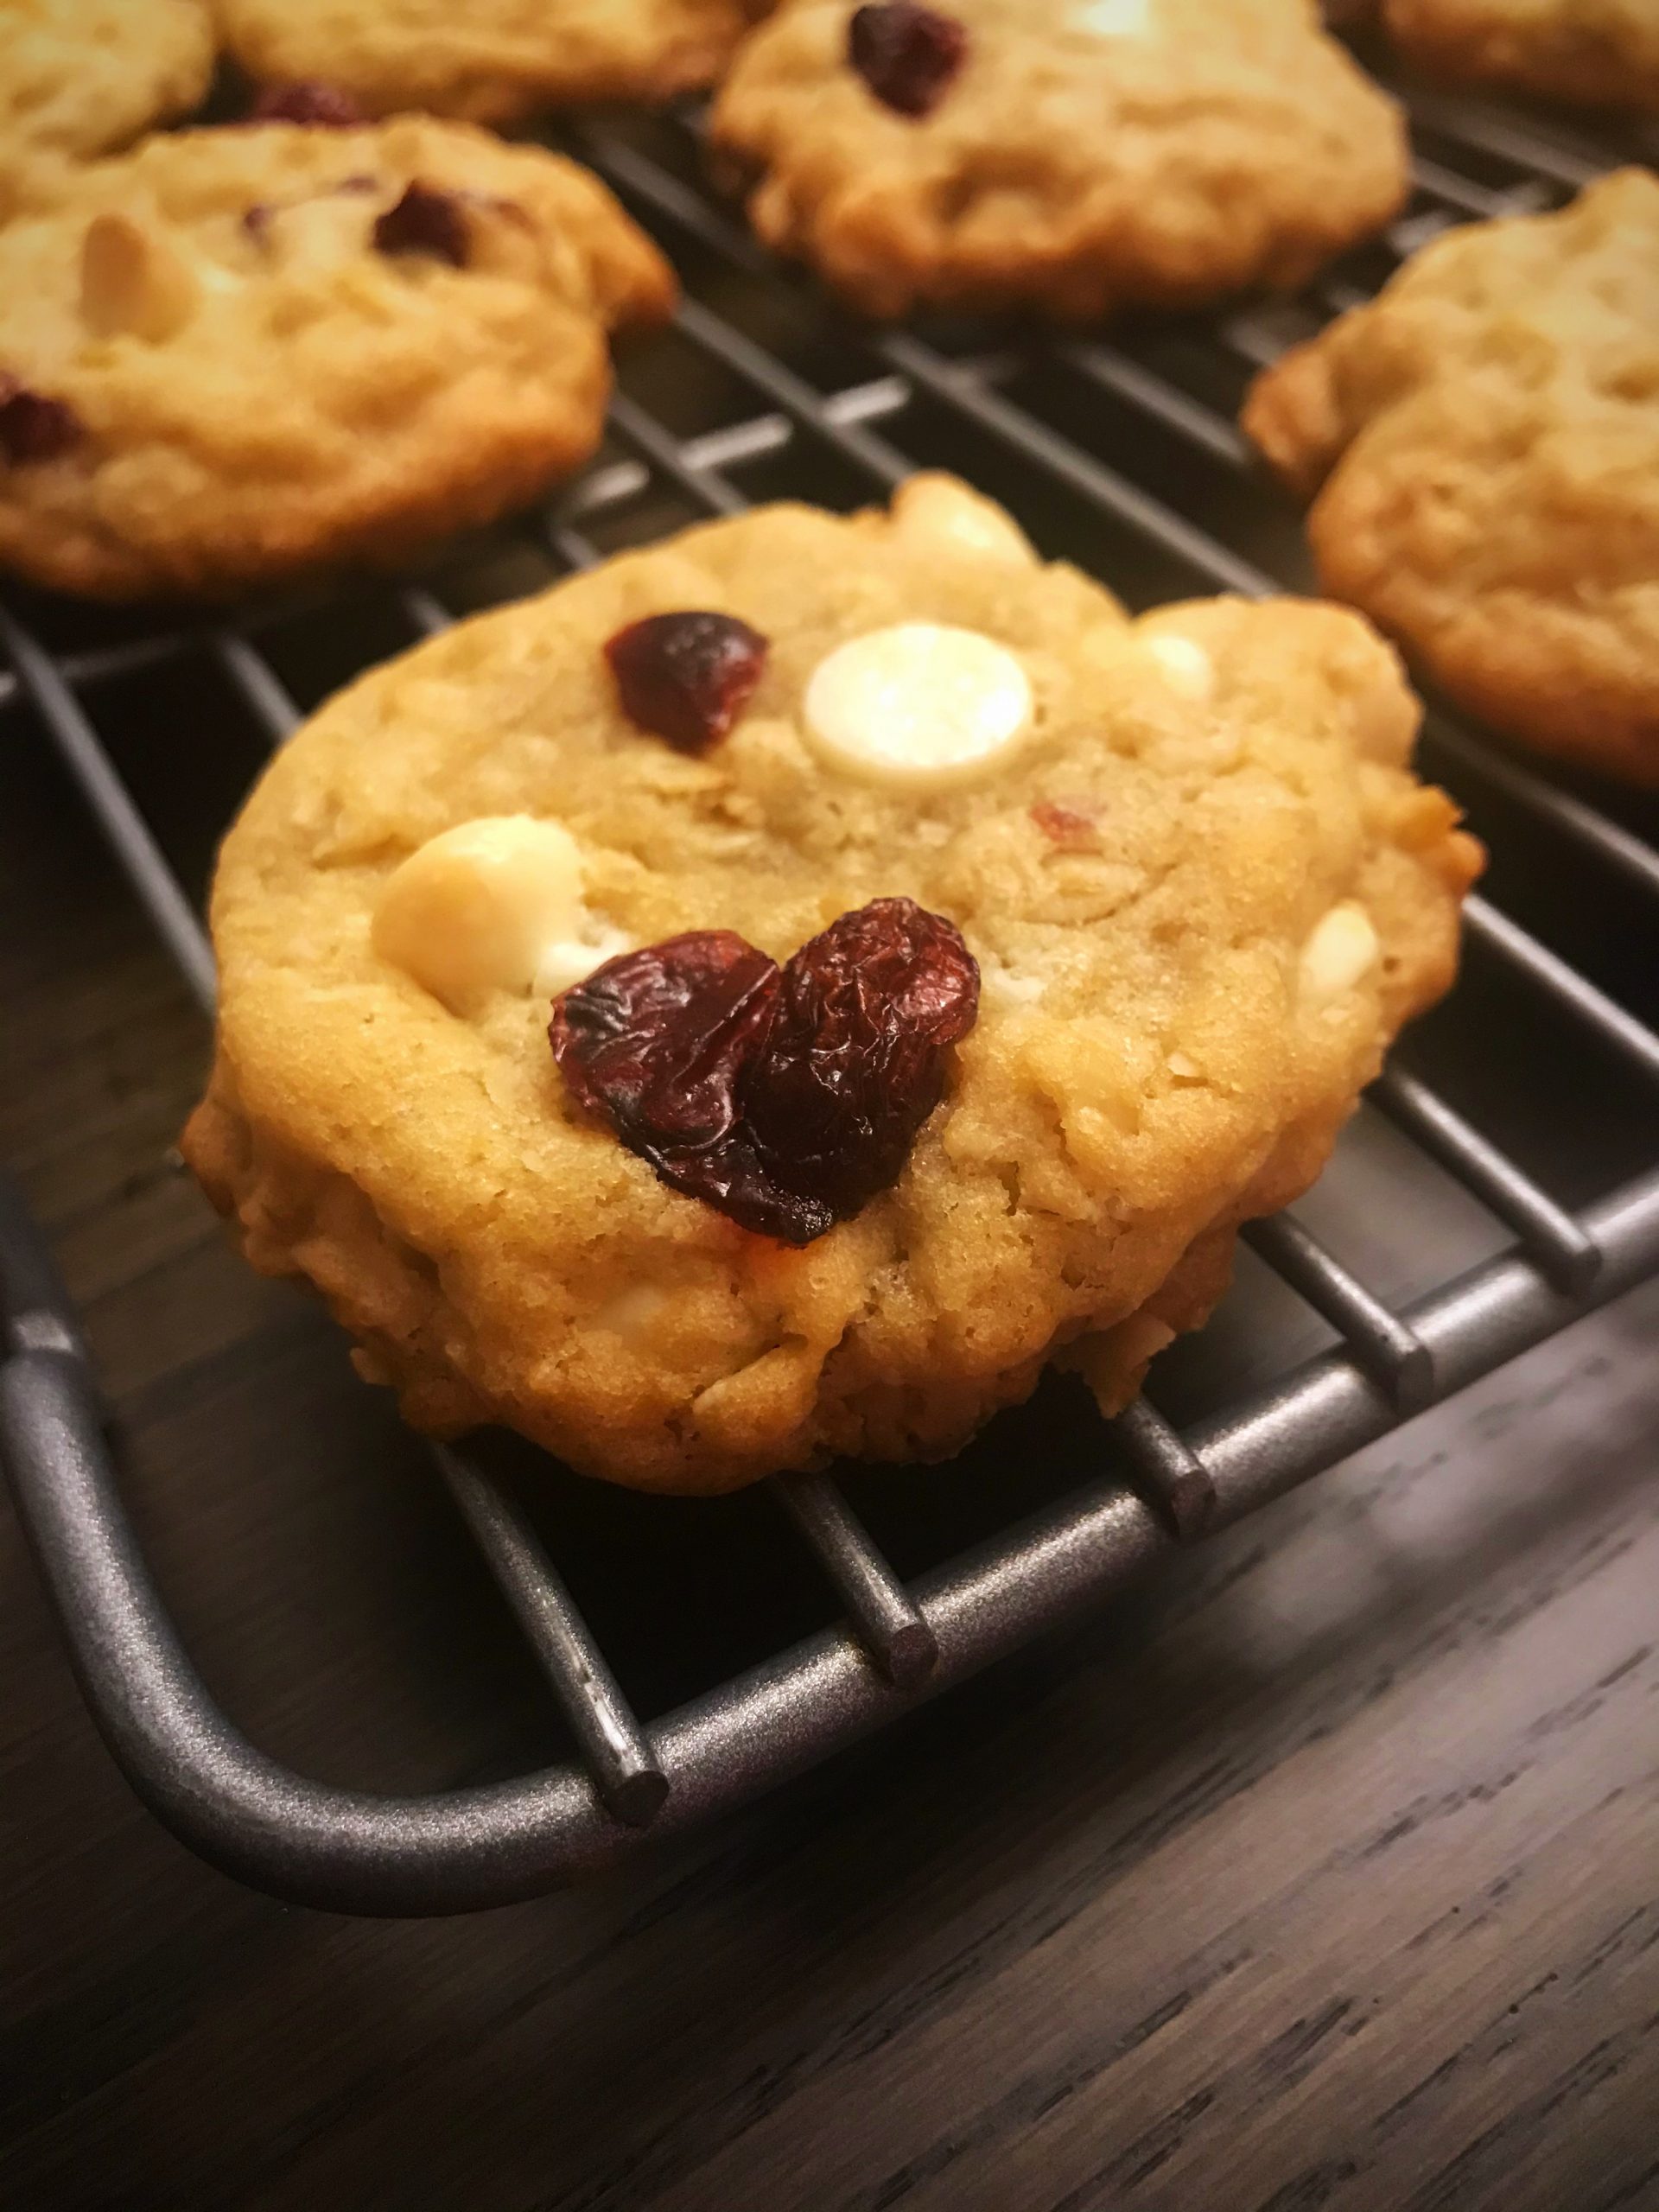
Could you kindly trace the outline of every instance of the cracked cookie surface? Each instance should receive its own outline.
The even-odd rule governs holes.
[[[172,593],[221,594],[321,563],[394,560],[446,531],[492,519],[584,461],[598,442],[610,383],[608,328],[667,314],[675,291],[668,266],[594,178],[558,156],[504,143],[468,126],[411,117],[356,130],[272,124],[156,137],[129,156],[32,177],[24,206],[0,232],[0,373],[12,404],[0,409],[0,563],[47,586],[113,599]],[[60,436],[8,436],[8,418],[44,403],[59,411]]]
[[[643,1488],[713,1491],[842,1452],[892,1460],[944,1454],[1063,1354],[1115,1405],[1132,1395],[1147,1358],[1220,1294],[1238,1220],[1284,1203],[1311,1181],[1395,1031],[1452,979],[1460,896],[1479,862],[1449,800],[1408,772],[1417,712],[1392,654],[1357,616],[1314,603],[1193,602],[1132,622],[1097,583],[1037,557],[1001,512],[950,480],[922,477],[885,511],[844,518],[786,505],[711,524],[465,624],[359,681],[321,712],[268,770],[225,845],[212,905],[222,991],[215,1071],[185,1140],[188,1156],[255,1267],[314,1282],[416,1425],[442,1433],[503,1421],[588,1472]],[[779,960],[849,908],[906,896],[960,929],[982,974],[978,1015],[894,1184],[798,1249],[669,1186],[571,1096],[548,1049],[549,998],[612,951],[697,930],[733,931]],[[967,632],[1020,670],[1031,702],[1024,737],[967,779],[896,783],[875,766],[851,773],[814,741],[815,675],[896,621]],[[729,734],[695,758],[627,720],[603,646],[626,626],[690,607],[735,616],[769,642],[764,673]],[[585,946],[537,946],[563,931],[579,878]]]
[[[1308,526],[1323,584],[1395,636],[1451,696],[1497,727],[1548,751],[1646,785],[1659,784],[1659,177],[1632,168],[1598,182],[1563,212],[1460,228],[1423,251],[1378,296],[1262,374],[1246,404],[1244,428],[1290,486],[1313,499]]]
[[[1397,110],[1320,29],[1309,0],[951,0],[936,12],[960,33],[962,56],[924,113],[902,112],[882,96],[907,97],[905,79],[869,80],[854,64],[853,19],[896,11],[853,9],[843,0],[797,0],[746,41],[714,106],[710,138],[721,166],[753,183],[747,205],[755,228],[767,245],[809,261],[855,307],[883,316],[919,305],[1031,306],[1070,320],[1091,317],[1128,302],[1191,305],[1252,285],[1291,286],[1395,213],[1406,191],[1404,134]]]

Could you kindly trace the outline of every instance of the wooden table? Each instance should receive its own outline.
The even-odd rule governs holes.
[[[281,1908],[205,1870],[137,1809],[94,1738],[10,1516],[0,1519],[0,2202],[39,2212],[188,2212],[211,2206],[594,2212],[1634,2212],[1659,2205],[1659,1289],[1650,1287],[1208,1548],[1084,1630],[1045,1645],[741,1817],[574,1894],[461,1923],[378,1925]],[[261,1743],[323,1777],[416,1787],[532,1761],[546,1702],[414,1448],[349,1376],[339,1340],[296,1299],[245,1275],[165,1154],[200,1074],[204,1033],[67,795],[10,721],[0,759],[0,1012],[6,1069],[0,1141],[50,1228],[124,1420],[143,1529],[209,1681]],[[297,1478],[283,1446],[298,1421],[320,1441]]]

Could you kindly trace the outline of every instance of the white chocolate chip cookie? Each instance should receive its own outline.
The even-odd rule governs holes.
[[[763,240],[810,262],[856,308],[889,316],[919,304],[1032,306],[1068,319],[1092,317],[1128,302],[1192,305],[1249,285],[1296,285],[1330,257],[1388,222],[1406,193],[1405,135],[1396,109],[1320,29],[1311,0],[954,0],[855,8],[849,0],[795,0],[746,41],[714,107],[710,137],[723,167],[753,185],[748,212]]]
[[[714,81],[758,8],[747,0],[217,0],[226,44],[247,73],[266,84],[316,79],[346,92],[373,114],[416,108],[480,123],[502,124],[551,104],[609,99],[659,102]]]
[[[444,531],[490,519],[583,461],[598,441],[609,387],[608,329],[666,314],[674,293],[668,267],[594,178],[556,155],[504,143],[468,126],[410,118],[352,130],[272,123],[156,137],[130,155],[79,169],[43,168],[26,182],[24,205],[0,232],[0,563],[50,587],[113,599],[163,593],[223,594],[315,563],[394,560]]]
[[[1251,393],[1243,426],[1287,481],[1313,499],[1308,527],[1324,587],[1367,612],[1462,705],[1533,746],[1644,785],[1659,785],[1659,178],[1631,168],[1595,184],[1561,213],[1468,226],[1427,246],[1378,296],[1266,372]]]
[[[216,41],[207,0],[0,0],[0,153],[49,152],[83,157],[121,147],[154,123],[183,113],[200,103],[212,80]]]
[[[1312,1179],[1394,1032],[1452,978],[1460,896],[1479,861],[1447,798],[1408,772],[1416,710],[1391,654],[1357,616],[1311,603],[1206,601],[1130,622],[1107,593],[1065,564],[1043,565],[995,511],[948,479],[927,478],[853,518],[785,505],[709,524],[468,623],[362,680],[325,709],[270,766],[225,845],[212,906],[222,986],[216,1067],[185,1150],[255,1267],[316,1284],[416,1425],[442,1433],[505,1421],[588,1472],[643,1488],[714,1491],[841,1452],[893,1459],[949,1452],[1068,1347],[1109,1405],[1131,1395],[1150,1353],[1219,1294],[1237,1221],[1283,1203]],[[766,976],[819,932],[916,910],[978,966],[976,1014],[957,960],[951,1050],[877,1185],[785,1242],[741,1224],[741,1205],[696,1194],[590,1105],[549,1044],[550,992],[568,990],[556,1028],[650,962]],[[1030,691],[1029,728],[970,779],[939,767],[922,701],[899,718],[916,747],[909,776],[869,773],[852,692],[839,698],[837,750],[810,726],[823,672],[899,622],[980,642],[955,675],[998,695],[1011,662]],[[637,654],[628,711],[607,645],[691,613],[703,670],[711,625],[723,621],[747,656],[704,700],[706,741],[653,734]],[[696,1045],[652,1109],[697,1128],[724,1049]],[[773,1154],[793,1173],[813,1150],[810,1112],[772,1130]],[[866,1013],[884,1004],[879,962],[848,979]],[[753,996],[725,1001],[753,1028]]]

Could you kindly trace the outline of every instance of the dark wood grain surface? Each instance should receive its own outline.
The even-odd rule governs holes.
[[[1639,1293],[1210,1548],[1085,1630],[1044,1646],[741,1817],[578,1892],[472,1921],[375,1925],[281,1908],[205,1870],[138,1810],[78,1702],[13,1521],[0,1512],[0,2200],[23,2208],[478,2208],[480,2212],[1638,2212],[1659,2205],[1659,1289]],[[307,1306],[241,1273],[166,1154],[201,1065],[204,1033],[64,790],[16,715],[0,716],[2,1149],[48,1222],[121,1413],[134,1509],[203,1669],[257,1740],[318,1775],[394,1787],[512,1770],[559,1751],[537,1685],[422,1461]]]

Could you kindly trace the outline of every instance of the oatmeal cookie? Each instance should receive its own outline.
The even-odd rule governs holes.
[[[940,0],[940,7],[853,7],[845,0],[797,0],[747,41],[715,105],[710,135],[720,166],[735,178],[756,178],[748,212],[766,244],[809,260],[849,302],[873,315],[898,315],[915,305],[1030,306],[1066,319],[1092,318],[1127,302],[1188,306],[1250,285],[1290,286],[1394,215],[1406,194],[1405,135],[1397,109],[1320,29],[1310,0]]]
[[[489,520],[585,460],[598,441],[609,385],[608,327],[668,313],[674,292],[668,266],[594,178],[543,149],[512,147],[468,126],[413,118],[346,130],[276,123],[155,137],[127,157],[36,175],[23,208],[0,232],[0,562],[41,584],[103,597],[224,593],[316,563],[393,559],[446,530]]]
[[[631,1486],[711,1492],[840,1452],[892,1459],[941,1455],[1025,1394],[1061,1348],[1114,1331],[1084,1361],[1109,1404],[1128,1396],[1159,1343],[1202,1314],[1224,1282],[1234,1224],[1301,1189],[1316,1170],[1399,1025],[1445,990],[1454,971],[1461,892],[1479,861],[1445,795],[1408,768],[1417,712],[1390,651],[1355,615],[1324,605],[1212,601],[1130,620],[1100,586],[1064,564],[1044,565],[1001,512],[947,478],[918,478],[890,511],[843,518],[789,505],[692,530],[467,623],[362,679],[324,709],[274,761],[231,832],[218,871],[211,918],[223,979],[215,1069],[186,1155],[261,1271],[304,1277],[321,1291],[358,1343],[365,1374],[394,1387],[419,1427],[448,1433],[505,1421],[582,1470]],[[824,976],[823,934],[898,919],[934,948],[963,940],[929,1019],[944,1005],[955,1043],[899,1102],[925,1116],[863,1192],[794,1242],[747,1228],[630,1135],[624,1104],[702,1140],[734,1043],[779,961]],[[587,1045],[636,1035],[613,1017],[654,955],[696,996],[692,971],[743,969],[719,1019],[701,1016],[692,1047],[664,1064],[650,1051],[594,1107],[590,1058],[549,1047],[586,1022]],[[793,1082],[823,1073],[831,1091],[892,1071],[861,1050],[831,1065],[785,1067],[772,1158],[804,1188],[810,1158],[838,1106]],[[664,734],[671,720],[617,667],[641,657],[613,650],[646,621],[678,623],[683,697],[702,699],[700,720]],[[817,1043],[841,1047],[895,1004],[879,958],[842,973],[845,994]],[[714,623],[740,626],[753,643],[721,663],[707,647]],[[766,1052],[804,1001],[787,996]]]
[[[315,79],[346,90],[373,114],[416,108],[480,123],[504,124],[550,104],[609,99],[660,102],[715,79],[762,0],[218,0],[224,36],[234,58],[252,78],[267,84]]]
[[[1450,696],[1496,726],[1545,750],[1643,784],[1659,784],[1659,177],[1630,169],[1594,184],[1563,213],[1461,227],[1421,252],[1379,296],[1263,373],[1245,407],[1244,428],[1289,485],[1313,500],[1308,527],[1324,586],[1389,630]]]
[[[154,123],[186,112],[201,101],[212,79],[216,41],[206,0],[0,0],[0,149],[92,156],[120,147]]]
[[[1430,73],[1457,81],[1513,88],[1548,99],[1659,111],[1659,8],[1653,0],[1385,0],[1384,18],[1394,41],[1408,59]]]

